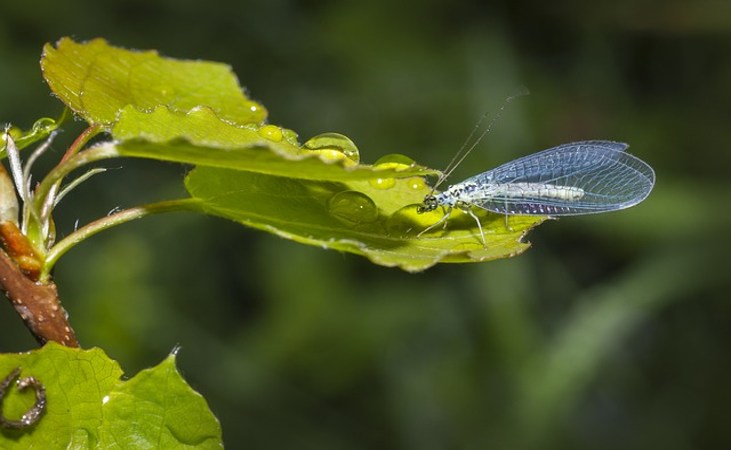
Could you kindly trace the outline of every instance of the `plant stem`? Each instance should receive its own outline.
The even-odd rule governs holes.
[[[52,170],[48,174],[38,186],[34,194],[35,207],[37,211],[41,211],[48,200],[48,195],[54,188],[54,186],[72,171],[90,163],[101,160],[120,156],[116,149],[115,143],[107,142],[102,144],[96,145],[77,153],[58,165]]]
[[[55,283],[36,283],[25,276],[14,262],[4,251],[0,250],[0,290],[4,291],[12,304],[38,342],[43,344],[49,341],[55,341],[69,347],[79,347],[78,341],[68,321],[66,312],[61,305]]]
[[[49,250],[46,256],[43,269],[40,275],[40,281],[46,280],[52,268],[60,257],[76,244],[89,237],[111,227],[122,224],[153,214],[177,211],[194,211],[200,209],[200,203],[197,199],[187,198],[159,202],[126,209],[96,220],[76,230],[61,240]]]
[[[74,155],[80,152],[80,151],[91,139],[102,131],[101,125],[97,124],[96,125],[92,125],[85,129],[74,141],[68,148],[61,160],[61,163],[65,162]]]

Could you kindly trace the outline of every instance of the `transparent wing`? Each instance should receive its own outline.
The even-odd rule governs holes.
[[[584,141],[565,144],[523,157],[468,179],[465,183],[472,182],[481,186],[480,193],[472,202],[476,206],[502,214],[546,215],[556,216],[590,214],[617,210],[630,207],[644,200],[653,188],[655,179],[654,170],[646,163],[633,155],[623,152],[629,146],[624,143],[605,141]]]

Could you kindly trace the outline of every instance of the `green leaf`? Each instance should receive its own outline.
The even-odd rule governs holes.
[[[431,190],[421,177],[348,180],[339,182],[296,179],[233,170],[198,167],[186,177],[186,186],[190,194],[201,201],[201,208],[208,213],[226,218],[306,244],[363,255],[375,263],[386,266],[396,266],[408,271],[420,271],[440,262],[475,262],[515,256],[528,248],[529,244],[522,242],[522,238],[530,229],[543,221],[546,217],[509,216],[507,227],[505,216],[474,210],[481,220],[487,246],[483,246],[476,222],[467,214],[454,210],[445,229],[438,227],[418,237],[419,232],[441,219],[440,211],[419,215],[415,208]]]
[[[320,154],[309,152],[288,153],[276,147],[263,147],[255,142],[238,148],[203,147],[179,140],[159,144],[141,140],[120,142],[115,147],[120,156],[143,157],[213,167],[234,169],[295,178],[333,181],[344,180],[394,178],[434,175],[439,171],[416,165],[400,165],[396,167],[384,164],[366,165],[357,165],[331,153]]]
[[[16,127],[10,127],[8,131],[19,151],[37,142],[46,138],[62,124],[66,117],[65,113],[59,119],[47,118],[40,118],[34,123],[31,129],[25,132]],[[4,133],[0,136],[0,159],[7,157],[6,149],[6,145],[3,139]]]
[[[253,144],[272,147],[284,153],[297,153],[300,146],[293,131],[271,125],[261,126],[250,124],[239,125],[221,120],[209,106],[199,106],[185,112],[174,111],[166,106],[159,106],[148,112],[140,111],[133,107],[127,106],[121,110],[117,121],[111,130],[112,135],[117,139],[124,141],[138,139],[156,143],[164,143],[176,139],[184,139],[195,145],[224,148],[234,148]]]
[[[34,427],[23,430],[8,430],[0,428],[0,449],[48,448],[222,448],[220,425],[209,409],[204,399],[187,385],[176,369],[174,352],[156,367],[144,370],[129,380],[122,381],[122,371],[118,364],[97,348],[89,350],[72,349],[50,342],[40,349],[28,353],[0,355],[0,378],[18,367],[22,368],[20,377],[32,376],[39,380],[46,389],[47,403],[46,411]],[[3,413],[6,418],[17,420],[34,402],[33,392],[21,392],[11,388],[3,403]]]
[[[356,145],[345,136],[335,133],[325,133],[314,137],[300,145],[293,131],[273,125],[238,125],[221,121],[209,107],[198,107],[186,113],[175,112],[162,105],[150,112],[141,112],[131,107],[125,107],[111,131],[114,136],[121,141],[113,145],[120,156],[150,158],[206,166],[244,170],[289,177],[322,180],[338,180],[437,175],[438,171],[419,166],[406,157],[391,155],[374,166],[359,164],[360,156]]]
[[[455,209],[446,229],[439,226],[419,236],[420,232],[441,219],[441,211],[417,216],[416,207],[430,191],[423,178],[440,172],[422,167],[402,155],[390,155],[372,165],[361,164],[358,149],[350,139],[337,133],[323,133],[300,144],[294,131],[264,123],[266,115],[264,108],[246,98],[228,66],[198,61],[180,61],[160,57],[157,53],[121,50],[100,39],[80,44],[64,38],[54,47],[47,44],[42,61],[44,76],[55,93],[75,111],[92,123],[104,124],[116,141],[103,143],[105,156],[143,157],[198,165],[186,179],[186,187],[205,212],[225,217],[308,244],[364,255],[379,264],[417,272],[440,262],[483,261],[517,255],[529,246],[521,240],[528,230],[545,219],[538,217],[511,217],[507,225],[505,217],[476,210],[481,219],[482,233],[473,218]]]
[[[174,111],[185,113],[201,105],[211,108],[223,120],[238,124],[259,123],[265,120],[267,113],[264,107],[245,96],[230,66],[215,62],[179,60],[161,57],[156,51],[132,51],[110,46],[104,39],[97,39],[80,44],[64,37],[55,46],[47,44],[44,48],[41,64],[43,74],[52,91],[66,104],[89,123],[110,126],[116,122],[120,111],[129,105],[141,111],[148,111],[163,105]]]

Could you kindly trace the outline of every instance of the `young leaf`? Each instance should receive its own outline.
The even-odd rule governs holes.
[[[122,369],[100,349],[83,350],[67,348],[49,341],[43,348],[28,353],[0,355],[0,379],[17,367],[21,368],[20,377],[34,376],[45,388],[47,401],[46,410],[33,428],[22,430],[0,429],[0,449],[47,448],[190,448],[203,449],[222,448],[220,425],[209,409],[204,399],[183,380],[175,366],[175,354],[172,354],[156,367],[144,370],[129,380],[122,381]],[[20,417],[33,403],[33,393],[10,388],[2,404],[2,413],[7,419]]]
[[[29,131],[25,132],[15,127],[11,127],[7,130],[12,137],[16,147],[20,150],[48,137],[54,131],[55,131],[66,118],[66,113],[60,119],[44,118],[38,119]],[[4,130],[0,130],[0,159],[7,157],[6,148],[6,144],[4,140]]]
[[[62,38],[55,46],[47,44],[44,48],[41,64],[43,74],[52,91],[74,111],[91,124],[99,124],[109,127],[117,121],[120,110],[129,105],[141,111],[146,111],[164,105],[172,110],[185,113],[198,106],[207,105],[223,120],[238,124],[261,123],[267,116],[265,108],[245,96],[235,76],[228,65],[213,62],[177,60],[161,57],[154,51],[132,51],[110,46],[104,39],[96,39],[83,43],[77,43],[68,38]]]
[[[416,215],[416,206],[430,190],[421,177],[391,179],[351,180],[336,182],[286,178],[235,170],[198,167],[186,177],[186,186],[190,194],[201,201],[201,208],[210,214],[226,218],[303,243],[363,255],[375,263],[386,266],[396,266],[408,271],[420,271],[440,262],[463,262],[484,261],[517,255],[527,249],[530,244],[522,242],[522,238],[530,229],[543,221],[545,217],[525,216],[508,217],[508,227],[504,216],[479,212],[487,245],[483,246],[474,218],[454,210],[445,230],[439,227],[421,236],[419,232],[439,220],[441,212]]]

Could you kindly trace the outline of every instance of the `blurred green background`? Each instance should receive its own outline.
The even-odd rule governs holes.
[[[301,141],[323,132],[338,131],[354,139],[366,163],[397,151],[437,169],[446,165],[483,112],[496,112],[506,97],[526,85],[533,94],[512,103],[486,139],[452,177],[454,182],[525,154],[572,140],[611,139],[629,142],[633,153],[651,163],[657,172],[657,187],[645,203],[625,212],[546,223],[529,236],[535,247],[517,258],[483,264],[439,266],[419,275],[373,266],[362,258],[304,246],[218,219],[181,214],[151,218],[98,235],[63,257],[55,274],[63,300],[83,345],[103,347],[130,374],[160,361],[178,343],[180,369],[220,418],[227,447],[255,449],[499,449],[524,448],[566,449],[727,448],[731,446],[731,313],[729,267],[731,100],[731,3],[722,1],[600,1],[596,2],[364,1],[101,1],[52,2],[5,2],[0,12],[0,120],[27,128],[40,116],[57,116],[62,109],[43,83],[38,64],[42,45],[67,35],[79,40],[102,36],[118,47],[157,49],[166,56],[229,62],[252,96],[270,109],[270,121],[298,131]],[[61,206],[56,220],[61,234],[112,209],[181,195],[184,166],[126,159],[74,192]],[[36,345],[7,301],[0,303],[0,351],[24,351]],[[47,170],[81,128],[70,125],[45,160]]]

